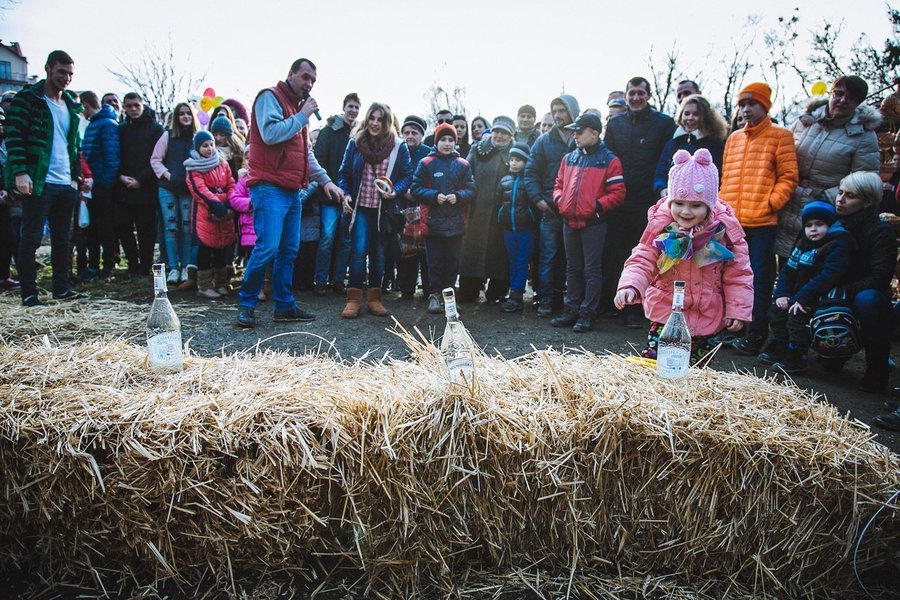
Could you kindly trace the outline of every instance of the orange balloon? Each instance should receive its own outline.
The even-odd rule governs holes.
[[[207,112],[213,107],[213,98],[206,96],[200,99],[200,107],[202,111]]]

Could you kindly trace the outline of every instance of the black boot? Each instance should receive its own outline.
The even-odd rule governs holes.
[[[858,387],[859,390],[869,393],[880,393],[885,391],[889,379],[890,371],[890,366],[888,362],[890,350],[890,340],[871,342],[865,345],[866,372]]]
[[[507,298],[500,306],[500,310],[505,313],[511,313],[520,311],[524,309],[523,298],[523,292],[510,290]]]
[[[786,353],[785,360],[776,362],[772,365],[773,369],[777,370],[790,375],[797,374],[805,371],[807,364],[807,358],[804,348],[795,347],[789,344]]]
[[[776,363],[784,361],[787,357],[788,344],[786,340],[777,338],[772,338],[766,345],[762,352],[757,356],[757,363],[764,365],[772,365]]]

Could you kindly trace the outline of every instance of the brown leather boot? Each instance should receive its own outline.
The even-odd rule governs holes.
[[[342,317],[350,319],[358,317],[361,309],[362,293],[362,288],[347,288],[347,302],[341,314]]]
[[[187,277],[185,281],[180,284],[177,289],[184,291],[196,289],[197,285],[197,267],[193,265],[188,265],[186,268],[187,273]]]
[[[379,286],[374,288],[368,288],[366,294],[368,311],[374,315],[379,316],[387,316],[389,312],[382,303],[382,290]]]

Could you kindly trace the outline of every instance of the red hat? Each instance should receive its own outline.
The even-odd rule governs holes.
[[[452,124],[446,123],[440,123],[434,130],[434,142],[437,143],[443,136],[449,135],[453,137],[454,141],[458,140],[457,139],[457,133],[455,128]]]
[[[760,82],[754,82],[744,87],[738,94],[738,101],[750,99],[756,101],[764,107],[766,112],[770,110],[772,102],[771,97],[772,90],[766,83]]]

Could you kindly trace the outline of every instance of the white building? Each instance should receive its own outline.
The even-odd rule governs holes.
[[[11,91],[17,91],[21,89],[26,85],[35,81],[37,77],[28,77],[28,63],[27,59],[23,54],[20,46],[18,42],[13,42],[9,44],[4,43],[0,39],[0,93]]]

